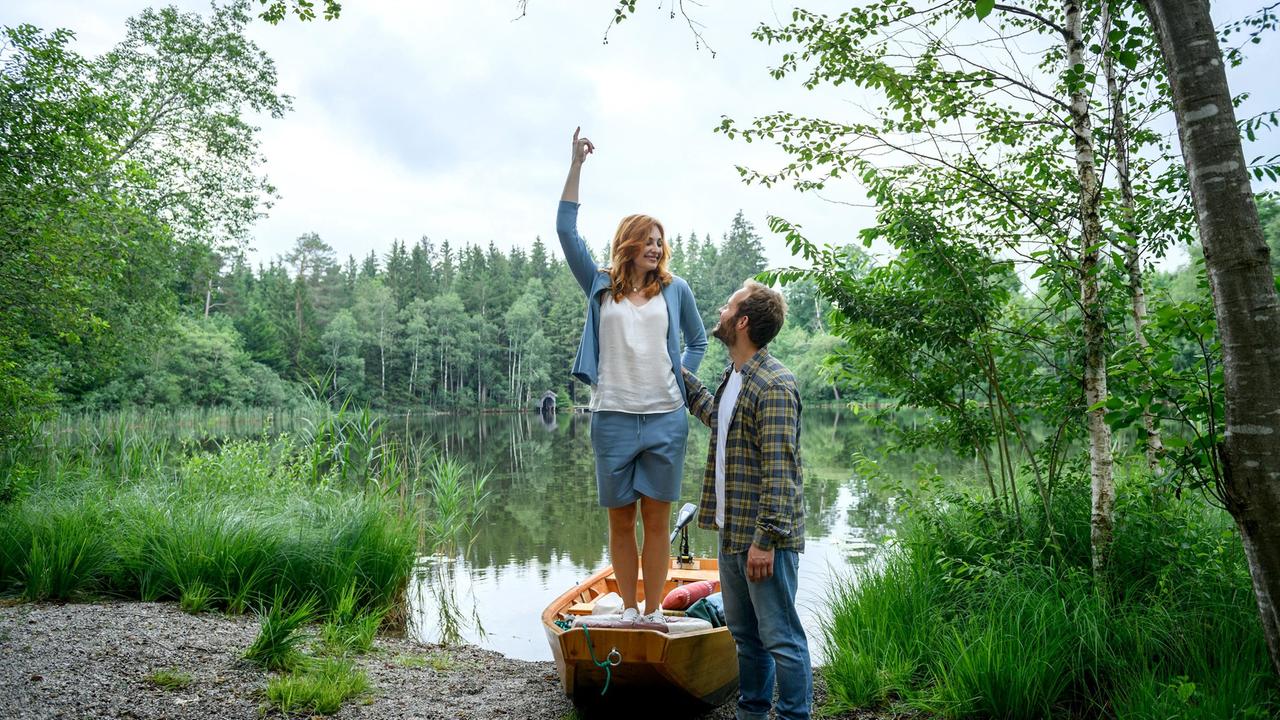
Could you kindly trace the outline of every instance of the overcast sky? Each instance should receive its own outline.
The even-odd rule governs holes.
[[[784,243],[767,231],[766,216],[776,214],[803,225],[809,237],[822,243],[849,242],[874,219],[872,210],[843,203],[866,203],[861,189],[852,181],[828,189],[822,196],[742,185],[735,164],[770,169],[782,163],[780,152],[759,143],[748,145],[712,132],[724,114],[741,121],[781,109],[828,118],[847,118],[864,100],[855,87],[806,91],[794,79],[774,80],[767,73],[782,52],[749,38],[757,23],[789,18],[791,3],[753,0],[707,0],[702,8],[687,2],[716,56],[697,46],[682,17],[669,19],[670,1],[643,0],[635,17],[611,30],[607,46],[602,40],[615,4],[612,0],[529,0],[529,14],[519,20],[516,0],[429,1],[347,0],[338,21],[254,23],[249,34],[276,60],[282,91],[294,96],[294,110],[282,120],[263,120],[261,137],[267,173],[281,195],[268,217],[257,224],[251,242],[258,260],[284,253],[300,233],[316,232],[342,256],[386,252],[394,238],[411,242],[422,236],[464,244],[529,245],[538,234],[554,247],[554,212],[567,167],[572,130],[579,124],[598,149],[584,167],[580,227],[596,248],[608,240],[620,216],[639,211],[661,218],[670,234],[694,231],[720,237],[739,208],[761,233],[772,265],[791,262]],[[123,38],[125,19],[151,4],[143,0],[0,0],[0,23],[74,29],[80,53],[98,55]],[[1280,38],[1269,34],[1246,66],[1230,74],[1233,91],[1254,93],[1243,114],[1280,106],[1273,70],[1280,62]],[[1214,2],[1215,21],[1234,20],[1262,4],[1257,0]],[[1250,156],[1280,152],[1280,143],[1272,134],[1245,151]],[[800,3],[809,9],[837,11],[849,3],[821,0]],[[208,2],[176,2],[183,9],[206,11]]]

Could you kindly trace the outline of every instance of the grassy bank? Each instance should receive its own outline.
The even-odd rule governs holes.
[[[0,593],[31,599],[75,599],[99,594],[146,600],[179,600],[189,609],[258,610],[282,601],[289,607],[314,601],[316,612],[334,612],[354,592],[357,606],[399,611],[416,556],[452,538],[480,515],[484,486],[456,463],[433,456],[428,449],[403,446],[384,437],[382,421],[370,413],[338,411],[307,418],[295,435],[275,435],[260,420],[254,437],[225,440],[194,430],[176,436],[162,425],[132,425],[124,418],[84,418],[79,424],[60,422],[33,444],[4,458],[6,480],[0,524]]]
[[[933,493],[909,498],[911,520],[902,542],[879,570],[867,572],[833,592],[825,628],[829,687],[837,708],[903,705],[950,718],[1274,718],[1280,707],[1241,545],[1228,516],[1199,497],[1154,496],[1144,482],[1122,487],[1112,571],[1105,582],[1095,582],[1090,572],[1087,480],[1060,489],[1052,507],[1057,543],[1049,542],[1043,513],[1018,524],[990,503],[957,494]]]

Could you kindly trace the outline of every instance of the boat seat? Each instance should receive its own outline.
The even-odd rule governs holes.
[[[668,571],[668,582],[674,581],[681,584],[705,580],[715,581],[719,580],[719,574],[718,569],[711,569],[707,570],[697,569],[673,568]]]
[[[591,615],[595,605],[595,601],[594,599],[590,601],[575,603],[566,608],[565,612],[570,615]]]

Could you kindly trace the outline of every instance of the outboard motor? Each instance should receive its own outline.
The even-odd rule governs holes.
[[[681,543],[677,559],[678,565],[692,565],[693,559],[689,549],[688,526],[695,516],[697,509],[697,505],[692,503],[685,503],[680,510],[673,530],[668,541],[673,543],[678,533],[681,537]]]

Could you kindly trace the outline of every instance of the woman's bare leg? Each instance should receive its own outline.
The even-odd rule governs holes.
[[[644,531],[642,558],[646,604],[645,614],[660,611],[663,598],[663,592],[670,564],[669,526],[670,522],[670,502],[659,501],[642,495],[640,502],[641,513]]]
[[[609,525],[610,530],[609,539],[611,560],[623,602],[623,608],[637,608],[637,583],[639,562],[635,535],[636,515],[636,503],[608,509]]]

